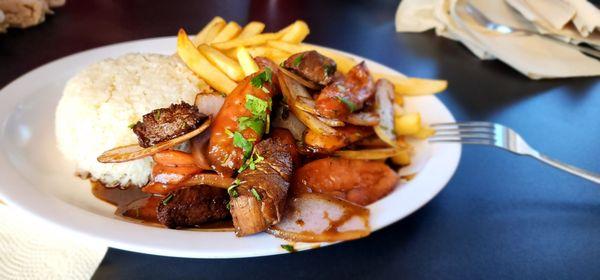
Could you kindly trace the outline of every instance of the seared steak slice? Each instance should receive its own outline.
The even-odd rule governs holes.
[[[232,216],[236,234],[238,236],[244,236],[264,231],[266,228],[279,222],[284,212],[285,203],[293,169],[291,147],[280,138],[274,137],[261,141],[256,145],[254,153],[259,155],[264,159],[255,164],[255,170],[247,169],[241,172],[237,178],[240,185],[230,190],[231,201],[231,206],[230,210]]]
[[[316,51],[312,50],[292,55],[288,59],[284,61],[283,65],[285,68],[306,79],[322,86],[328,85],[332,80],[336,71],[337,66],[334,60],[322,55]]]
[[[166,226],[170,228],[180,228],[191,227],[208,222],[223,220],[229,216],[229,212],[226,206],[229,200],[226,189],[204,186],[196,186],[192,187],[179,189],[171,193],[158,204],[157,211],[158,221]]]
[[[141,146],[146,148],[154,145],[158,143],[172,139],[187,133],[195,129],[204,122],[207,116],[199,112],[196,106],[190,105],[182,101],[180,104],[173,104],[166,108],[157,109],[143,116],[142,121],[137,122],[133,127],[133,131],[138,137],[138,141]]]

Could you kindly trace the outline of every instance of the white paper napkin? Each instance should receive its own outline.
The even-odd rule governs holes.
[[[505,0],[507,4],[516,10],[525,18],[533,23],[538,31],[544,34],[553,34],[562,36],[565,41],[584,42],[600,45],[600,32],[591,33],[599,26],[600,14],[600,10],[596,9],[593,5],[584,0]],[[579,28],[576,24],[580,24]]]
[[[593,76],[600,75],[600,63],[595,59],[585,56],[578,51],[563,45],[535,35],[528,36],[518,35],[507,35],[490,32],[468,18],[457,12],[456,5],[464,5],[465,0],[405,0],[400,3],[396,16],[396,27],[398,32],[419,32],[434,28],[438,35],[460,41],[476,55],[482,59],[496,58],[501,60],[532,79],[586,76]],[[518,13],[506,2],[502,0],[472,0],[468,2],[477,8],[493,21],[511,26],[531,29],[540,27],[535,25],[536,21],[530,22],[524,19],[530,19]],[[555,22],[546,24],[558,26],[566,21],[569,11],[561,12]],[[569,31],[563,29],[564,34],[571,35],[577,40],[585,37],[574,30]],[[584,39],[595,40],[598,31]],[[514,3],[526,0],[506,0]],[[556,11],[556,7],[546,9]]]
[[[77,237],[51,226],[39,224],[36,220],[10,207],[0,203],[0,279],[6,280],[17,279],[90,279],[106,253],[107,247]]]

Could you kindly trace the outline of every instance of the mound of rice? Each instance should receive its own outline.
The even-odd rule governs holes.
[[[106,164],[99,163],[96,159],[103,151],[119,146],[137,143],[137,137],[128,126],[140,120],[143,115],[155,109],[164,107],[183,101],[193,104],[195,96],[200,91],[208,90],[206,83],[197,77],[176,57],[154,54],[128,54],[115,59],[107,59],[91,65],[68,81],[56,111],[56,135],[60,151],[69,159],[75,161],[79,172],[89,172],[92,177],[108,185],[126,185],[131,184],[139,186],[147,183],[152,167],[150,158],[142,159],[126,163]]]

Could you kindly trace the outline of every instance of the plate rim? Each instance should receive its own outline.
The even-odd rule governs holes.
[[[45,204],[33,205],[18,198],[36,193],[41,194],[41,190],[30,188],[20,188],[16,186],[11,186],[13,193],[5,193],[6,186],[4,182],[0,182],[0,198],[8,205],[15,208],[42,223],[68,231],[72,234],[93,240],[98,240],[111,247],[142,253],[174,257],[197,258],[230,258],[255,257],[288,253],[283,250],[269,250],[232,254],[223,253],[217,254],[212,253],[205,254],[201,252],[175,251],[163,248],[159,249],[151,245],[133,244],[84,230],[75,224],[69,224],[65,219],[85,218],[89,214],[105,219],[106,226],[115,226],[115,224],[130,224],[122,223],[117,219],[111,219],[95,213],[81,209],[64,201],[50,194],[43,193],[42,197],[37,197],[35,201],[50,203],[57,208],[68,212],[60,218],[51,215],[44,215],[44,210],[51,206]],[[94,52],[102,52],[128,45],[144,44],[164,40],[171,40],[175,47],[176,36],[165,36],[163,37],[148,38],[105,45],[71,54],[51,61],[33,69],[15,79],[0,90],[0,104],[4,99],[12,98],[15,93],[9,94],[12,88],[28,81],[31,77],[41,73],[47,69],[64,63],[75,58],[90,55]],[[448,163],[444,177],[437,179],[442,182],[436,190],[421,198],[411,210],[399,216],[393,216],[380,222],[385,225],[373,230],[374,232],[401,220],[407,217],[427,204],[445,188],[457,170],[462,153],[461,145],[455,145],[451,150],[453,154]],[[385,65],[373,60],[343,51],[314,44],[315,46],[377,64],[387,72],[404,75],[403,74]],[[17,169],[6,159],[7,154],[3,149],[0,155],[0,173]],[[11,111],[0,114],[0,136],[4,136]],[[431,96],[447,113],[451,122],[455,120],[453,114],[441,100],[435,96]],[[18,176],[20,180],[30,185],[35,185]],[[154,228],[149,231],[159,230],[164,232],[164,229]],[[337,243],[327,243],[320,247],[329,245]],[[15,100],[22,100],[22,97],[16,97]],[[179,231],[189,233],[194,231]],[[315,248],[308,247],[301,250]]]

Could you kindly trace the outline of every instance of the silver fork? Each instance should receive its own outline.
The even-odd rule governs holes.
[[[502,125],[488,122],[460,122],[458,123],[440,123],[431,125],[437,132],[427,140],[431,143],[456,143],[469,144],[488,145],[498,147],[509,151],[519,155],[525,155],[530,156],[550,165],[557,168],[589,180],[600,185],[600,174],[593,173],[558,161],[541,154],[526,143],[522,137],[511,129]]]
[[[456,5],[457,12],[464,14],[470,17],[483,27],[487,29],[501,34],[530,35],[537,35],[551,40],[572,48],[575,48],[580,51],[596,58],[596,59],[600,59],[600,51],[590,48],[574,44],[568,43],[554,36],[540,33],[534,30],[517,28],[494,22],[491,20],[475,7],[469,3],[465,3],[464,5]]]

